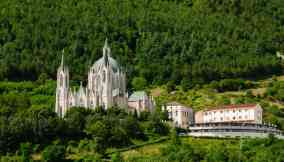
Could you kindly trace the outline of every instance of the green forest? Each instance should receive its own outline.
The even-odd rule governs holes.
[[[56,70],[60,62],[61,50],[65,50],[67,62],[71,69],[72,80],[82,80],[86,77],[89,66],[102,56],[102,47],[105,39],[108,38],[112,49],[112,56],[119,61],[127,73],[129,83],[135,77],[143,77],[149,85],[159,85],[169,82],[191,86],[225,78],[250,78],[261,77],[282,72],[282,63],[276,56],[276,52],[284,52],[284,3],[280,0],[199,0],[93,0],[8,0],[0,0],[0,80],[37,80],[41,74],[46,74],[49,78],[56,79]]]

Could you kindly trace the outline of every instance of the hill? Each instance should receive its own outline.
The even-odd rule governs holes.
[[[284,5],[281,0],[233,0],[229,1],[223,0],[214,1],[210,0],[159,0],[155,1],[145,0],[126,0],[122,1],[110,0],[83,0],[79,1],[75,0],[20,0],[0,0],[0,80],[35,80],[42,74],[46,74],[48,78],[55,78],[56,72],[60,59],[61,51],[65,48],[66,57],[71,69],[73,80],[86,78],[88,66],[101,56],[101,49],[105,38],[108,37],[111,43],[113,55],[125,68],[130,82],[136,76],[145,78],[148,84],[164,84],[168,82],[175,84],[182,84],[190,86],[224,78],[248,77],[253,78],[282,72],[282,64],[276,56],[276,51],[283,52],[284,22]]]
[[[159,111],[160,106],[169,101],[178,101],[186,105],[190,106],[196,111],[215,106],[226,104],[251,103],[260,103],[264,110],[263,120],[277,125],[280,129],[284,130],[284,96],[283,92],[284,88],[283,76],[275,77],[256,81],[237,79],[227,79],[197,87],[193,89],[186,89],[182,86],[173,86],[166,85],[150,89],[155,96],[157,103],[157,111],[151,115],[146,113],[138,118],[133,114],[127,114],[123,110],[115,109],[110,109],[103,111],[99,108],[95,111],[88,110],[77,108],[72,109],[62,121],[54,112],[55,82],[51,80],[39,80],[35,82],[0,82],[0,156],[5,155],[2,160],[27,157],[37,160],[48,157],[57,152],[61,152],[60,157],[64,157],[70,160],[80,160],[110,158],[114,156],[122,157],[131,161],[144,160],[158,160],[154,157],[167,158],[189,158],[193,156],[184,155],[183,149],[188,150],[187,152],[193,151],[193,155],[199,157],[219,156],[212,148],[217,147],[222,153],[227,155],[223,157],[234,159],[240,154],[240,140],[199,139],[183,138],[183,144],[176,147],[168,147],[172,144],[167,140],[169,137],[169,128],[167,124],[160,121],[165,119],[164,114]],[[271,151],[283,145],[281,140],[276,142],[274,138],[270,140],[248,140],[246,149],[241,151],[245,158],[252,158],[246,161],[261,157],[263,152],[268,159],[281,157],[284,155],[278,155],[271,158]],[[232,148],[230,156],[225,153]],[[255,156],[249,156],[252,152],[256,152]],[[25,150],[30,152],[27,154],[22,154]],[[180,152],[176,156],[172,152]],[[52,150],[56,152],[50,152],[46,150]],[[200,147],[202,145],[206,146],[206,148]],[[281,152],[278,148],[277,154]],[[20,154],[15,155],[15,151]]]
[[[176,86],[166,85],[158,87],[151,89],[152,95],[156,96],[157,105],[161,106],[170,101],[177,101],[188,106],[193,108],[194,111],[197,111],[205,109],[209,109],[213,107],[217,107],[221,105],[235,104],[254,103],[259,103],[264,110],[263,117],[264,122],[267,122],[275,124],[283,130],[284,128],[284,95],[283,91],[284,89],[284,85],[283,76],[274,77],[262,80],[256,80],[230,79],[226,79],[218,81],[214,81],[209,84],[204,85],[196,87],[192,89],[186,89],[186,87],[180,86]]]
[[[147,145],[143,147],[126,151],[121,153],[122,158],[126,161],[144,162],[149,161],[157,162],[162,161],[191,161],[198,162],[196,161],[213,162],[221,162],[230,161],[234,162],[241,161],[247,162],[252,161],[280,161],[284,156],[283,151],[280,151],[284,141],[272,139],[212,139],[200,138],[182,137],[179,144],[173,143],[172,140],[150,145]]]

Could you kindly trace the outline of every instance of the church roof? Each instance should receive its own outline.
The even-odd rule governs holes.
[[[103,48],[103,56],[98,60],[94,63],[94,68],[97,69],[101,68],[102,67],[107,63],[109,64],[114,72],[117,72],[119,68],[119,66],[116,60],[111,57],[111,53],[110,48],[108,45],[107,39],[106,38],[105,44]]]
[[[117,61],[110,56],[106,56],[108,57],[108,61],[110,65],[111,66],[113,71],[115,72],[118,71],[119,67]],[[102,66],[104,66],[104,60],[105,62],[104,57],[101,57],[100,59],[95,62],[94,66],[96,69]]]
[[[142,100],[144,96],[147,96],[147,93],[144,91],[135,91],[135,92],[131,94],[128,100],[129,101],[137,101]]]

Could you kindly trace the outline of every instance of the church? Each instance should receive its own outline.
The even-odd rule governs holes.
[[[72,107],[81,107],[94,109],[99,106],[101,106],[105,109],[114,106],[118,106],[123,108],[128,106],[128,96],[126,88],[126,74],[120,68],[118,62],[111,57],[111,51],[106,39],[103,49],[103,56],[92,65],[89,70],[88,75],[88,79],[87,86],[83,87],[82,83],[77,91],[74,89],[73,91],[69,86],[69,71],[68,67],[64,64],[64,55],[62,55],[61,65],[58,69],[57,74],[56,102],[55,108],[55,112],[61,117],[63,117],[68,109]]]

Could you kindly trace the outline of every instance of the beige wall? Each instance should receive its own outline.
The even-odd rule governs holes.
[[[203,123],[204,122],[203,119],[203,111],[199,111],[195,113],[195,123]]]
[[[181,105],[168,105],[165,107],[162,108],[167,110],[169,115],[169,119],[173,119],[172,120],[175,126],[183,128],[187,128],[191,122],[192,124],[193,122],[193,112],[191,108],[188,108]]]
[[[256,106],[244,107],[239,107],[229,108],[215,109],[204,111],[200,111],[195,113],[195,123],[207,123],[226,122],[239,122],[256,123],[261,124],[262,122],[262,108],[258,105],[254,105]]]

